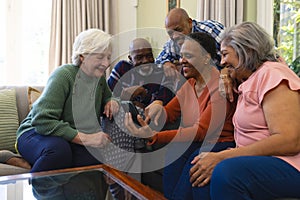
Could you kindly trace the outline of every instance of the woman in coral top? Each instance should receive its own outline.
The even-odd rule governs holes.
[[[194,157],[199,154],[199,151],[219,151],[235,146],[233,135],[233,129],[232,118],[235,108],[235,106],[222,97],[219,92],[219,72],[213,64],[211,60],[216,56],[216,50],[214,38],[205,33],[191,33],[185,40],[181,49],[181,55],[182,57],[180,61],[184,75],[188,80],[180,89],[172,100],[167,105],[163,107],[159,104],[152,104],[147,108],[148,116],[145,121],[140,116],[138,119],[140,123],[144,127],[138,128],[133,124],[130,113],[126,113],[125,124],[128,130],[134,135],[140,137],[148,137],[150,144],[161,143],[167,143],[166,167],[164,169],[163,180],[164,194],[169,199],[173,199],[177,197],[177,189],[179,186],[183,193],[191,192],[191,183],[186,184],[184,187],[177,184],[182,175],[189,180],[189,174],[188,170],[183,171],[186,164],[190,156],[194,153]],[[147,124],[148,120],[152,118],[151,123],[158,124],[165,121],[170,123],[175,122],[177,118],[181,118],[181,124],[178,130],[168,130],[157,132],[152,130]]]
[[[286,65],[277,61],[273,40],[257,23],[245,22],[227,29],[222,37],[221,47],[222,59],[221,63],[228,68],[230,77],[238,86],[238,99],[236,111],[233,118],[237,148],[214,153],[201,154],[192,161],[191,176],[191,181],[195,188],[202,187],[210,183],[210,195],[212,200],[253,199],[263,199],[300,198],[299,186],[300,182],[300,78]]]

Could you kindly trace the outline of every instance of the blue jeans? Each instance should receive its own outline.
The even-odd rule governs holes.
[[[216,166],[213,172],[211,182],[211,199],[216,200],[230,200],[234,199],[237,200],[243,199],[244,200],[264,200],[282,198],[300,198],[300,172],[296,169],[284,161],[276,157],[266,156],[244,156],[224,160]]]
[[[69,142],[61,137],[53,136],[47,136],[36,133],[34,129],[22,134],[18,139],[17,147],[19,152],[32,166],[31,172],[35,172],[66,168],[75,167],[85,166],[90,165],[101,164],[101,162],[92,155],[90,153],[84,146],[76,144]]]
[[[193,193],[198,196],[198,192],[202,193],[203,199],[207,196],[209,196],[209,187],[204,187],[200,188],[201,191],[194,192],[190,180],[189,172],[191,167],[192,167],[191,162],[194,158],[196,156],[201,152],[215,152],[219,151],[224,150],[230,147],[235,147],[235,142],[221,142],[214,145],[201,146],[201,143],[195,143],[197,142],[191,144],[189,148],[175,161],[168,166],[165,167],[163,176],[164,194],[167,199],[183,199],[181,200],[187,199],[189,200],[193,198]],[[172,154],[176,154],[177,150],[178,152],[184,144],[176,143],[168,150],[167,155],[167,160]]]

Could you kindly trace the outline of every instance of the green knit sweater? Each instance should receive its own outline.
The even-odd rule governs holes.
[[[100,116],[103,112],[104,105],[111,99],[112,95],[110,90],[107,85],[105,77],[103,76],[95,82],[95,78],[87,78],[87,76],[80,79],[80,74],[84,74],[78,67],[73,65],[63,65],[53,72],[49,79],[47,84],[42,94],[34,104],[29,114],[22,122],[17,132],[17,138],[23,133],[35,128],[35,131],[42,135],[48,135],[59,136],[69,141],[73,140],[79,131],[73,117],[74,109],[77,110],[76,106],[81,107],[80,110],[91,107],[92,109],[91,103],[94,103],[94,111],[98,124],[95,124],[96,127],[100,127]],[[74,103],[76,99],[80,97],[82,95],[84,100],[82,104]],[[83,91],[78,89],[78,79],[80,83],[87,82],[79,88],[89,88]],[[89,92],[91,96],[86,97]],[[83,121],[81,116],[79,119]],[[88,98],[90,101],[86,102]],[[90,125],[92,123],[86,123]],[[87,118],[86,122],[88,122]]]

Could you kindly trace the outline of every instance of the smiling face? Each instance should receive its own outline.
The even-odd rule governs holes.
[[[225,42],[222,42],[220,51],[222,56],[221,59],[221,65],[228,68],[228,70],[232,79],[236,79],[238,82],[239,83],[243,82],[245,79],[245,78],[249,77],[250,72],[239,65],[239,58],[236,52],[231,46],[225,45]]]
[[[180,62],[181,62],[183,69],[184,76],[188,79],[189,78],[197,78],[200,74],[204,72],[204,67],[208,66],[207,65],[207,61],[208,57],[204,54],[203,50],[198,42],[195,41],[190,39],[186,39],[188,40],[185,40],[181,48],[181,58]]]
[[[100,53],[96,53],[86,54],[81,56],[82,63],[80,67],[83,72],[89,76],[99,78],[104,75],[105,71],[110,65],[111,61],[111,57],[112,51],[110,47]]]
[[[130,59],[132,63],[135,67],[140,65],[150,63],[154,63],[154,57],[151,48],[144,48],[140,49],[137,49],[131,52],[129,58]]]
[[[142,75],[145,76],[151,74],[153,69],[154,57],[152,52],[152,48],[143,48],[141,49],[137,49],[131,52],[128,58],[131,60],[133,66],[136,67],[137,71],[138,72]]]
[[[131,62],[131,63],[141,75],[147,75],[151,73],[152,73],[153,68],[154,58],[152,49],[151,45],[146,39],[142,38],[135,38],[131,43],[129,47],[129,53],[128,57]]]
[[[188,17],[186,13],[183,13],[181,9],[173,9],[168,16],[165,21],[165,27],[170,38],[172,40],[180,46],[183,44],[185,36],[192,32],[192,19]]]

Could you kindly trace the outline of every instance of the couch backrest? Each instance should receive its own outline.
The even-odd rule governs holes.
[[[3,89],[10,89],[14,88],[16,91],[16,95],[17,107],[18,111],[19,123],[26,117],[29,111],[28,93],[28,86],[0,86],[0,90]],[[44,86],[31,86],[41,91],[43,90]]]

